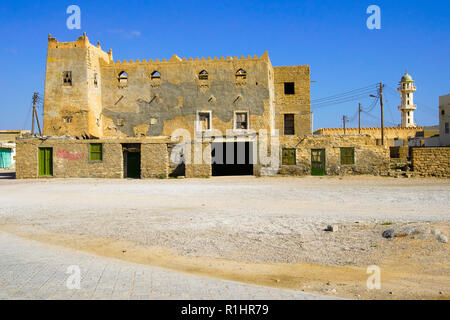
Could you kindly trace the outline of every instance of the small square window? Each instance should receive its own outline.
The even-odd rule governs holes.
[[[295,93],[295,83],[293,82],[285,82],[284,85],[284,93],[287,95],[294,95]]]
[[[211,116],[210,112],[199,112],[198,115],[197,126],[197,130],[203,132],[211,129]]]
[[[102,161],[102,144],[100,143],[92,143],[90,144],[89,145],[89,160],[92,161]]]
[[[294,114],[285,114],[284,117],[284,135],[293,135],[295,134],[294,121]]]
[[[72,86],[72,72],[70,71],[64,71],[63,74],[63,85],[68,86]]]
[[[282,165],[296,165],[296,149],[294,148],[283,148],[282,151]]]
[[[445,115],[445,110],[443,108],[441,111],[441,115]]]
[[[235,129],[241,130],[245,130],[248,129],[248,113],[246,112],[236,112],[235,117]]]
[[[352,147],[347,147],[345,148],[340,148],[341,162],[342,165],[353,165],[355,164],[354,157],[354,148]]]

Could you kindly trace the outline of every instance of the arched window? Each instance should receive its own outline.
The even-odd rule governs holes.
[[[119,86],[125,86],[127,85],[128,77],[126,72],[125,71],[121,71],[118,76]]]
[[[159,79],[161,78],[161,74],[157,71],[155,71],[151,74],[151,78],[152,80],[155,79]]]
[[[247,75],[247,72],[245,70],[241,69],[239,69],[236,73],[236,79],[238,80],[242,80],[246,79]]]
[[[203,70],[199,73],[198,78],[199,76],[199,80],[208,80],[208,72],[205,70]]]

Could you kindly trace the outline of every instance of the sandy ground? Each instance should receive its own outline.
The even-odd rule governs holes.
[[[448,243],[439,242],[431,232],[437,230],[448,237],[450,233],[450,181],[435,179],[399,179],[362,176],[339,178],[335,177],[273,178],[238,177],[202,179],[137,180],[60,179],[31,181],[0,179],[0,229],[26,237],[135,262],[144,263],[187,272],[258,284],[329,294],[352,298],[375,299],[389,298],[396,299],[448,299],[450,295],[450,254]],[[368,290],[366,267],[377,264],[381,269],[382,290]],[[383,231],[391,228],[398,230],[425,230],[417,234],[386,239],[381,236]],[[323,231],[328,224],[339,226],[336,232]]]

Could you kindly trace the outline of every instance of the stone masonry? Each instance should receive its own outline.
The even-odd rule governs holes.
[[[450,147],[413,147],[411,151],[411,158],[413,169],[415,175],[427,177],[431,176],[443,178],[450,178]]]

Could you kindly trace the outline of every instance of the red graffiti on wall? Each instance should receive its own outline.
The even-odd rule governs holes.
[[[84,157],[84,153],[72,153],[66,150],[65,150],[58,148],[57,147],[56,154],[57,158],[63,159],[74,160],[82,159]]]

